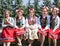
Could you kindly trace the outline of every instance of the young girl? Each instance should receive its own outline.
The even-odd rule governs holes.
[[[57,39],[59,39],[59,20],[60,22],[59,17],[57,12],[57,8],[55,6],[53,10],[52,8],[52,15],[50,21],[51,19],[50,24],[51,28],[49,32],[49,38],[52,38],[54,42],[54,46],[57,46],[56,42],[57,44]]]
[[[20,8],[19,7],[16,11],[17,16],[16,19],[16,28],[17,32],[16,30],[16,36],[18,41],[18,45],[21,46],[22,46],[22,45],[21,41],[24,35],[25,31],[25,18],[23,16],[23,10]]]
[[[47,35],[48,30],[49,32],[50,26],[50,16],[48,14],[48,7],[44,6],[42,9],[42,16],[41,14],[40,18],[39,22],[40,20],[41,29],[39,31],[40,34],[42,34],[42,37],[41,46],[43,46],[45,38]]]
[[[10,18],[10,11],[9,10],[5,10],[4,13],[5,13],[4,18],[2,22],[2,26],[3,28],[2,32],[1,37],[2,42],[4,42],[3,46],[10,46],[10,42],[14,42],[15,41],[15,37],[14,24],[14,20],[11,16]]]
[[[28,18],[26,18],[26,31],[28,32],[28,36],[27,36],[29,40],[30,44],[29,42],[29,46],[32,46],[32,44],[34,40],[34,39],[38,39],[38,34],[37,36],[38,30],[38,24],[36,22],[37,17],[35,16],[35,12],[34,8],[30,8],[29,11],[30,13]]]

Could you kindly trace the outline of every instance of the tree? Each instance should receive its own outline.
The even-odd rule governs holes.
[[[51,4],[50,0],[43,0],[44,2],[42,3],[46,6],[50,7],[51,5]]]
[[[39,1],[41,0],[34,0],[34,7],[36,11],[35,10],[36,16],[40,15],[40,10]]]
[[[53,3],[55,6],[60,8],[60,0],[54,0],[54,3]]]
[[[1,0],[0,1],[0,17],[2,17],[1,13],[2,15],[2,7],[1,3],[2,5]]]
[[[28,6],[30,6],[30,2],[31,0],[28,1]]]
[[[37,11],[37,8],[39,4],[38,5],[39,0],[34,0],[34,6]]]
[[[24,7],[26,7],[24,11],[26,16],[28,16],[29,12],[29,7],[31,6],[30,1],[32,0],[28,0],[28,5]]]
[[[60,2],[58,2],[58,6],[60,9]]]
[[[58,1],[60,0],[54,0],[54,5],[58,6]]]
[[[20,6],[22,6],[22,0],[17,0],[17,4]]]

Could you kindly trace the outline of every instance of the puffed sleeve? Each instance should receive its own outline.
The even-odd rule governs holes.
[[[14,27],[17,28],[19,27],[16,25],[16,18],[14,18]]]
[[[60,20],[60,16],[59,19]],[[60,21],[58,22],[60,23]],[[60,24],[58,25],[60,26]]]
[[[4,24],[4,18],[2,21],[2,27],[6,27],[8,25]]]
[[[29,28],[28,19],[27,17],[25,23],[26,23],[25,27],[28,28]]]
[[[15,24],[14,18],[10,17],[10,21],[9,21],[11,26],[13,26],[14,28]]]
[[[40,17],[37,17],[36,22],[38,26],[38,28],[41,28]]]
[[[59,28],[60,20],[58,16],[56,18],[56,25],[54,29],[52,30],[54,31]]]
[[[25,18],[23,16],[23,27],[25,27]]]
[[[45,29],[49,29],[50,27],[50,16],[48,14],[47,19],[47,23]]]

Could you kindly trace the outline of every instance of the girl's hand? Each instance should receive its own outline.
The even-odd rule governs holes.
[[[55,30],[52,31],[55,32]]]
[[[22,27],[18,29],[23,29],[23,27]]]
[[[45,29],[41,30],[43,31],[47,30]]]
[[[40,30],[42,31],[42,27]]]
[[[30,28],[31,30],[35,30],[34,29],[31,25]]]
[[[9,26],[10,26],[10,24],[6,24]]]
[[[42,27],[40,30],[42,31]]]
[[[33,30],[35,29],[31,27],[30,29]]]

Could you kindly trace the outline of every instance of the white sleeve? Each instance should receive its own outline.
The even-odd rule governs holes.
[[[4,18],[2,21],[2,27],[6,27],[8,25],[4,24]]]
[[[49,23],[45,28],[45,29],[49,29],[50,27]]]
[[[28,19],[26,18],[25,24],[26,23],[25,27],[28,28],[29,28]]]
[[[58,19],[60,20],[60,18]],[[58,22],[60,23],[60,21]]]
[[[19,27],[16,25],[16,18],[14,18],[14,27],[17,28]]]
[[[10,25],[14,27],[15,25],[15,23],[14,18],[10,18]]]
[[[41,25],[39,24],[37,24],[38,28],[41,29]]]
[[[49,29],[50,27],[50,16],[48,16],[47,19],[47,24],[45,28],[45,29]]]
[[[38,28],[41,28],[40,18],[39,16],[36,20],[36,21]]]
[[[25,18],[23,16],[23,27],[25,27]]]
[[[11,23],[9,24],[13,27],[18,28],[16,25],[16,19],[11,17],[9,22]]]
[[[56,19],[56,24],[57,24],[53,30],[54,31],[59,28],[60,20],[58,16]]]

